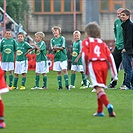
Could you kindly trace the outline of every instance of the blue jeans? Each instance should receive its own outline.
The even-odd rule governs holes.
[[[130,89],[131,88],[130,85],[132,78],[132,62],[131,64],[132,60],[132,55],[128,55],[127,52],[123,52],[122,55],[122,62],[125,74],[124,81],[123,80],[123,85],[125,85]]]

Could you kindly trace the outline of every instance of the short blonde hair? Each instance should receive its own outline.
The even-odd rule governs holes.
[[[73,36],[75,34],[79,34],[81,37],[81,35],[80,31],[77,30],[73,32]]]
[[[88,23],[89,24],[85,27],[85,31],[89,37],[97,38],[101,38],[101,31],[99,25],[98,26],[97,22],[92,22]]]
[[[58,29],[60,34],[61,34],[61,27],[57,26],[54,26],[54,28],[53,26],[51,30],[54,31],[56,29]]]
[[[35,36],[39,36],[40,38],[44,39],[45,35],[42,31],[41,32],[37,32],[36,31]]]

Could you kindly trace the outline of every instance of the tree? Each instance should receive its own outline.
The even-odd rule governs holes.
[[[8,14],[18,23],[19,23],[21,22],[23,25],[24,21],[25,13],[26,15],[29,9],[29,6],[27,0],[6,0],[7,6],[6,5],[6,10],[7,14]],[[4,0],[0,0],[0,7],[2,7],[3,9],[4,5]]]

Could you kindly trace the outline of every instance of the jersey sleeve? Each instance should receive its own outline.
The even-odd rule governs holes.
[[[89,75],[88,66],[88,55],[87,48],[88,44],[87,40],[83,40],[82,43],[82,63],[84,70],[85,75],[88,76]]]
[[[66,46],[66,41],[64,37],[62,37],[62,47],[65,48]]]

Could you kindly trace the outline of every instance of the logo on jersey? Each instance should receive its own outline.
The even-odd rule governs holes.
[[[76,57],[78,55],[77,52],[73,52],[72,55],[72,56]]]
[[[40,54],[40,50],[37,50],[36,53],[36,55],[39,55]]]
[[[23,54],[24,53],[20,50],[17,50],[17,55],[19,56]]]
[[[3,51],[7,54],[10,54],[11,53],[11,49],[8,48]]]

